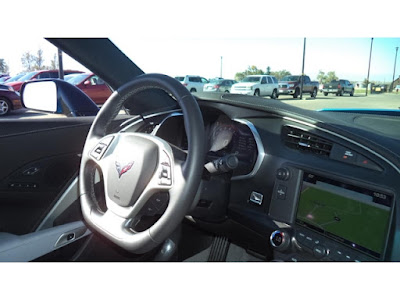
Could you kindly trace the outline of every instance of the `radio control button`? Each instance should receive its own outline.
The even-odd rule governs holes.
[[[313,238],[309,236],[305,236],[305,238],[302,243],[307,247],[311,249],[315,248],[314,247],[314,242]]]
[[[286,198],[287,191],[287,187],[283,185],[278,185],[278,187],[276,191],[276,195],[277,199],[281,200],[285,200]]]
[[[321,258],[325,256],[326,255],[326,251],[325,247],[322,246],[322,245],[318,245],[314,247],[313,252],[314,256],[317,258]]]
[[[296,236],[298,242],[302,243],[304,240],[306,236],[303,232],[298,232]]]
[[[286,168],[279,168],[276,173],[276,178],[280,180],[287,181],[290,177],[290,171]]]

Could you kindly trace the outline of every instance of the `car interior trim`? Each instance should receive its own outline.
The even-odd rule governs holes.
[[[78,181],[78,177],[76,177],[69,186],[60,197],[59,199],[37,228],[35,231],[37,232],[45,229],[53,227],[53,223],[55,219],[59,216],[75,201],[79,198]]]
[[[327,129],[319,127],[313,124],[295,119],[290,117],[283,117],[283,119],[297,123],[316,129],[335,136],[341,139],[351,143],[369,152],[384,161],[397,171],[400,175],[400,170],[396,165],[386,158],[373,150],[351,139],[339,134]],[[303,128],[298,128],[304,130],[306,130]]]
[[[248,179],[252,177],[257,173],[261,166],[265,155],[265,152],[261,138],[255,126],[249,121],[245,119],[233,119],[233,121],[235,121],[245,125],[250,129],[255,140],[257,147],[258,154],[257,157],[256,161],[252,170],[249,174],[234,176],[230,179],[233,180],[239,180]]]

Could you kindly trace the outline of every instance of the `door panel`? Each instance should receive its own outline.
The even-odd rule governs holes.
[[[48,121],[44,119],[32,121],[25,120],[16,122],[4,120],[0,121],[0,156],[2,160],[0,171],[0,232],[6,232],[19,235],[33,232],[40,221],[51,208],[53,203],[69,181],[76,175],[79,169],[80,155],[83,148],[84,142],[93,118],[69,118],[62,121]],[[8,133],[4,132],[7,127]]]

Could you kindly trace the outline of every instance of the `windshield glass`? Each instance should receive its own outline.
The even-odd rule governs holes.
[[[167,39],[159,34],[151,37],[137,36],[111,36],[110,40],[135,64],[146,73],[158,73],[168,75],[183,83],[188,90],[199,92],[204,90],[205,80],[197,81],[189,80],[190,77],[209,78],[211,84],[220,84],[224,78],[248,85],[263,84],[262,88],[268,88],[270,84],[276,84],[276,92],[278,101],[285,104],[315,111],[332,108],[371,109],[398,109],[400,93],[400,55],[397,56],[397,65],[394,73],[394,59],[396,47],[400,46],[400,38],[335,38],[318,38],[314,37],[302,38],[283,37],[279,38],[263,37],[258,33],[246,38],[234,36],[227,38],[209,34],[201,34],[195,40],[184,36],[172,36]],[[34,60],[27,62],[25,56],[27,52],[36,57],[37,47],[15,47],[3,45],[1,54],[8,65],[9,74],[14,77],[7,81],[15,80],[22,81],[31,79],[38,69],[57,69],[57,48],[43,38],[32,38],[27,45],[40,45],[45,59],[42,67],[37,66]],[[269,99],[272,92],[253,89],[239,90],[235,87],[220,92],[237,93],[252,96],[258,96]],[[79,64],[63,52],[64,62],[64,70],[78,70],[86,73],[92,71]],[[75,85],[82,82],[85,75],[65,76],[65,80]],[[261,75],[269,75],[274,77],[281,83],[271,82],[268,77],[265,82],[261,82]],[[347,84],[340,84],[340,91],[325,86],[330,83],[337,85],[339,79]],[[301,84],[299,80],[302,73],[307,76],[300,94]],[[15,75],[23,72],[27,73],[18,79]],[[90,83],[100,88],[98,80]],[[161,49],[155,56],[154,49]],[[369,62],[371,50],[372,43],[371,66]]]
[[[260,79],[261,77],[254,76],[250,76],[245,78],[240,82],[256,82],[260,81]]]
[[[64,78],[64,80],[74,85],[76,85],[80,83],[88,77],[88,75],[86,74],[74,74],[70,75],[66,75]]]
[[[281,81],[298,81],[298,80],[300,76],[287,76],[283,77]]]
[[[6,83],[7,81],[7,83],[16,81],[20,78],[25,75],[25,73],[21,73],[21,74],[16,75],[12,77],[5,81]]]
[[[34,72],[30,72],[26,74],[17,80],[20,81],[25,81],[29,80],[35,75],[39,72],[36,71],[32,71]]]

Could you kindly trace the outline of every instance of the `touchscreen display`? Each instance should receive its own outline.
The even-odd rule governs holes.
[[[296,223],[314,230],[364,252],[374,256],[380,258],[384,251],[388,228],[391,215],[392,197],[386,194],[346,184],[309,173],[304,173],[303,182],[297,212]]]

